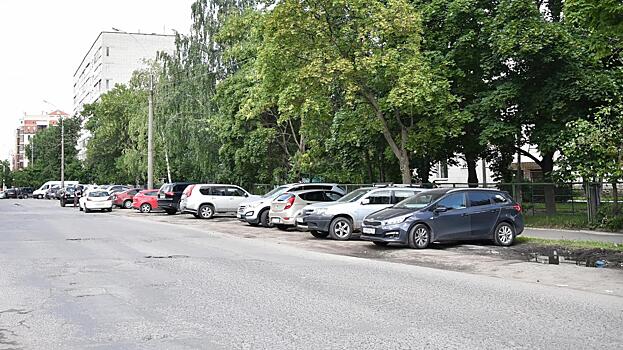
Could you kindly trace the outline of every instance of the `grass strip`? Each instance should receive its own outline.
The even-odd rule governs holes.
[[[531,244],[543,246],[560,247],[568,249],[601,249],[619,252],[623,252],[623,244],[604,242],[589,241],[569,240],[554,240],[521,236],[516,238],[516,244]]]

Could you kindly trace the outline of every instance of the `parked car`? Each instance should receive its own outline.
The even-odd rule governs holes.
[[[45,198],[46,193],[50,188],[55,187],[60,187],[61,183],[61,181],[47,181],[47,182],[43,184],[43,185],[33,192],[32,197],[35,198],[41,199]],[[64,185],[79,185],[78,181],[64,181]]]
[[[138,210],[143,213],[148,213],[153,210],[158,208],[158,202],[157,198],[159,190],[144,190],[139,192],[133,197],[132,206],[133,208]]]
[[[131,209],[133,202],[133,198],[140,190],[135,188],[133,189],[128,189],[124,191],[113,193],[113,205],[120,208]]]
[[[419,188],[400,186],[385,186],[381,187],[368,187],[355,190],[334,203],[323,203],[313,204],[303,209],[297,220],[298,227],[308,229],[312,235],[318,238],[330,237],[337,240],[349,240],[355,232],[360,231],[365,217],[372,213],[392,206],[401,201],[426,190]]]
[[[191,183],[185,182],[180,182],[178,183],[166,183],[162,185],[158,193],[158,207],[164,210],[167,214],[172,215],[176,214],[179,210],[179,206],[181,198],[183,192],[187,186],[191,185]]]
[[[107,187],[106,191],[108,191],[111,195],[122,192],[132,189],[132,187],[124,185],[112,185],[108,187]]]
[[[67,205],[71,205],[75,207],[76,206],[74,203],[78,204],[79,200],[81,196],[84,191],[84,185],[72,185],[58,191],[60,197],[59,201],[61,207],[65,207]]]
[[[252,225],[256,225],[260,224],[264,227],[268,227],[272,226],[269,217],[269,212],[271,204],[276,198],[285,192],[292,192],[304,190],[310,190],[314,189],[319,190],[330,190],[344,195],[346,191],[337,184],[327,183],[294,183],[280,186],[259,197],[252,197],[242,202],[238,208],[237,217],[239,220],[244,221]]]
[[[392,207],[374,213],[365,218],[361,238],[365,240],[369,240],[378,245],[386,245],[390,243],[398,243],[408,245],[412,248],[422,249],[428,247],[430,243],[436,242],[466,240],[491,239],[498,245],[509,246],[513,244],[515,237],[523,232],[524,226],[521,206],[512,199],[507,193],[497,190],[475,189],[436,189],[421,193],[405,200]]]
[[[44,196],[45,199],[52,199],[56,198],[56,192],[60,190],[60,187],[55,185],[55,186],[50,187],[46,192]]]
[[[0,199],[5,199],[6,197],[6,193],[4,191],[0,191]]]
[[[344,196],[340,193],[329,190],[323,190],[316,189],[312,190],[306,190],[284,193],[277,197],[271,204],[269,213],[270,221],[276,228],[284,230],[290,227],[296,226],[296,219],[302,209],[306,206],[314,203],[325,202],[333,202],[338,200]]]
[[[180,203],[180,212],[191,214],[197,218],[206,219],[211,219],[215,214],[235,215],[241,202],[248,198],[253,198],[258,196],[251,195],[248,191],[238,186],[225,184],[199,184],[188,186],[183,192]]]
[[[31,187],[23,187],[19,188],[19,198],[28,198],[32,197],[33,192],[33,188]]]
[[[93,210],[98,210],[111,212],[113,206],[112,201],[112,197],[108,191],[97,189],[89,190],[79,199],[80,210],[88,213]]]
[[[6,190],[5,193],[7,199],[17,199],[20,197],[20,193],[19,188],[10,188]]]

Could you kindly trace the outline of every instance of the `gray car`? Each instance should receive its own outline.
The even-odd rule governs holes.
[[[361,238],[365,240],[369,240],[378,245],[386,245],[390,243],[397,243],[420,249],[428,247],[430,243],[448,241],[489,239],[502,246],[509,246],[513,244],[516,236],[522,233],[524,226],[521,206],[517,203],[505,192],[496,190],[476,189],[437,189],[421,193],[394,206],[372,214],[365,218]]]

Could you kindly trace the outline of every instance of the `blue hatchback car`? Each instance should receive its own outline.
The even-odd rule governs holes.
[[[524,224],[521,207],[506,192],[488,189],[436,189],[422,192],[401,202],[390,208],[384,209],[369,215],[364,219],[361,238],[382,246],[392,243],[406,244],[413,248],[423,249],[433,242],[490,239],[500,246],[509,246],[513,244],[515,237],[523,232]]]

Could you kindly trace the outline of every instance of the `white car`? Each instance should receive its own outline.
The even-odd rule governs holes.
[[[188,213],[193,215],[197,218],[208,219],[212,218],[216,213],[223,214],[235,215],[240,203],[249,198],[257,197],[238,186],[233,185],[213,184],[198,184],[187,186],[181,197],[179,209],[183,213]]]
[[[80,198],[79,203],[79,207],[80,211],[85,211],[83,212],[88,213],[93,210],[109,211],[110,212],[112,211],[113,203],[112,197],[109,192],[103,190],[95,189],[90,189]]]
[[[402,186],[386,186],[384,187],[370,187],[354,190],[336,202],[312,204],[303,208],[296,220],[298,229],[307,229],[314,237],[323,238],[329,236],[336,240],[347,240],[351,238],[354,232],[361,230],[364,218],[371,213],[390,207],[401,201],[427,189]]]

